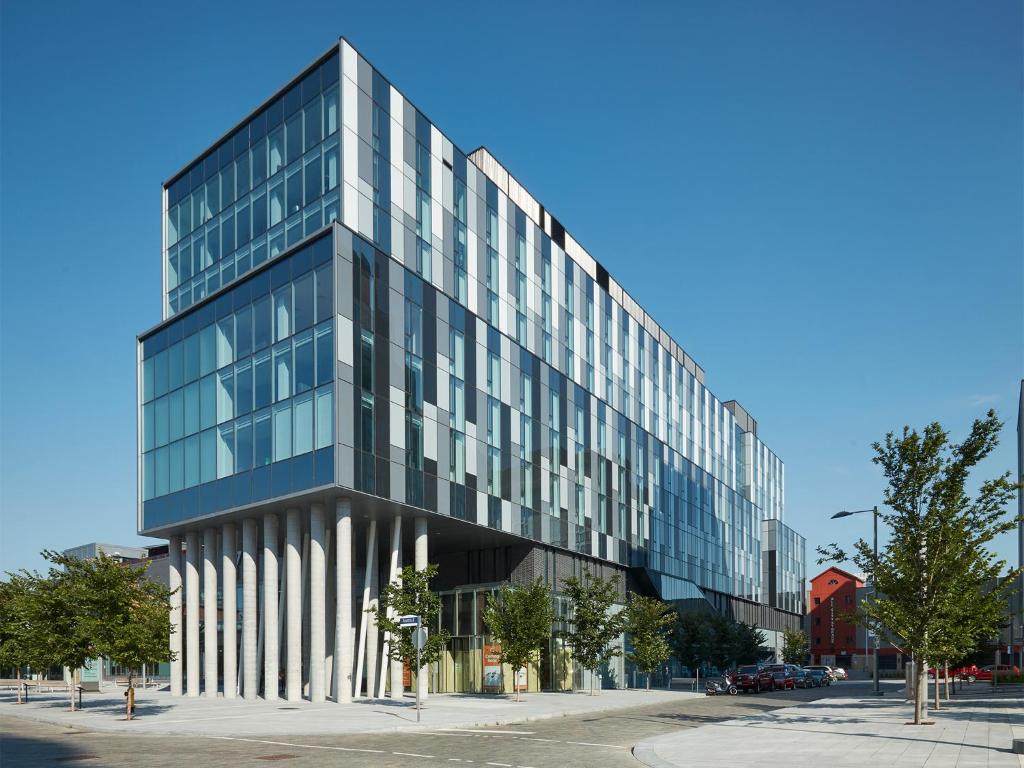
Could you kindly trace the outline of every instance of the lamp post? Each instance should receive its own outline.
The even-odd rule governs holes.
[[[874,563],[877,568],[878,552],[878,506],[872,508],[852,511],[843,510],[832,515],[831,519],[841,518],[863,513],[871,513],[873,517],[873,543]],[[874,658],[873,671],[874,695],[884,695],[880,688],[879,663],[879,652],[880,638],[876,628],[874,635]],[[874,592],[877,596],[877,585],[874,571],[872,572],[871,579]]]

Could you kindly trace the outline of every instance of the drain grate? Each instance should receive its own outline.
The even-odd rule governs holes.
[[[260,760],[267,761],[279,761],[291,759],[298,757],[298,755],[286,754],[277,754],[273,755],[258,756],[254,759]]]

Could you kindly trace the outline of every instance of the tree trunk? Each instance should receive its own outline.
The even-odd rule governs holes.
[[[126,703],[126,719],[130,721],[132,718],[132,706],[133,702],[132,687],[132,673],[129,672],[127,688],[125,693]]]
[[[17,681],[16,685],[17,689],[17,704],[23,704],[22,695],[23,694],[22,685],[21,668],[19,665],[16,669],[16,675]]]
[[[594,684],[595,670],[591,670],[590,689],[590,695],[594,697]]]
[[[949,669],[947,662],[944,666],[944,683],[945,697],[948,702],[950,699],[950,690]]]
[[[927,694],[924,687],[927,671],[923,666],[923,661],[918,661],[914,670],[914,717],[913,724],[917,725],[921,725],[923,720],[922,713],[923,705]]]
[[[651,676],[652,672],[648,671],[646,677],[646,690],[649,692],[651,689]]]
[[[68,688],[70,695],[70,709],[72,712],[76,711],[75,706],[75,691],[77,676],[77,668],[71,672],[70,679],[70,683]]]

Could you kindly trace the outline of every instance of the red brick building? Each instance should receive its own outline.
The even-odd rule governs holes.
[[[857,589],[864,587],[864,581],[838,567],[830,567],[811,580],[808,629],[813,663],[835,665],[848,669],[854,666],[854,656],[865,653],[863,649],[859,649],[857,625],[845,617],[855,610],[857,602]]]

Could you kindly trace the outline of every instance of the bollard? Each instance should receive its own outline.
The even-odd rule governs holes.
[[[1024,754],[1024,739],[1013,739],[1012,746],[1012,752],[1019,754]]]

